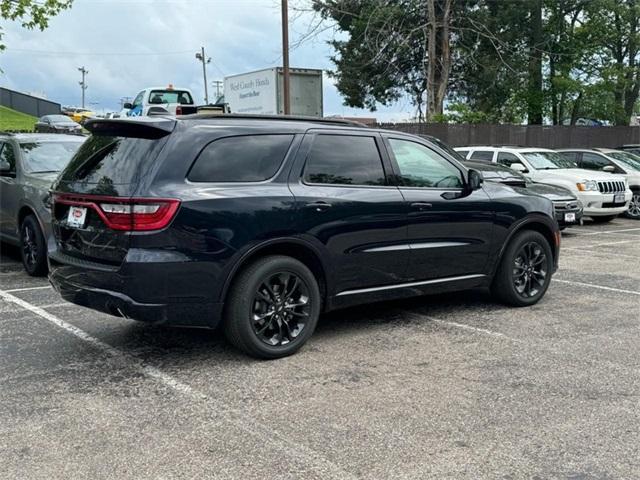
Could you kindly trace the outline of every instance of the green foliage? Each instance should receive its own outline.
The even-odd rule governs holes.
[[[0,0],[0,16],[3,20],[16,21],[20,22],[21,26],[28,29],[32,29],[37,28],[43,31],[48,25],[49,19],[57,14],[62,10],[70,8],[73,0]],[[0,27],[0,51],[5,48],[2,42],[3,33]]]
[[[26,114],[10,109],[6,107],[0,106],[0,131],[32,131],[36,122],[36,118]]]

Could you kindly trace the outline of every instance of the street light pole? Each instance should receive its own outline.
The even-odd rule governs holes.
[[[82,67],[78,67],[78,71],[80,71],[82,75],[82,79],[79,83],[81,87],[82,95],[82,100],[81,107],[84,108],[85,106],[85,91],[87,87],[85,79],[86,75],[90,72],[87,71],[83,65]]]
[[[290,114],[290,83],[289,60],[289,51],[288,28],[288,0],[282,0],[281,6],[282,12],[282,39],[283,61],[283,82],[284,112],[285,116]]]
[[[211,59],[206,57],[204,47],[201,47],[201,52],[195,53],[195,57],[202,62],[203,74],[204,84],[205,96],[204,94],[205,100],[205,104],[209,104],[208,95],[208,89],[206,71],[206,64],[210,63]]]

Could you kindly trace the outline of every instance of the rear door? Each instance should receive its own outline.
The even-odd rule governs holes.
[[[290,178],[290,188],[296,199],[295,229],[314,243],[323,245],[333,272],[332,283],[338,293],[356,289],[400,283],[404,280],[410,253],[407,245],[406,208],[403,198],[398,188],[391,185],[388,179],[389,167],[379,135],[375,133],[321,130],[308,132],[303,141]]]
[[[412,251],[407,275],[413,280],[425,280],[479,274],[484,274],[490,249],[493,226],[493,213],[490,199],[482,189],[466,192],[464,188],[463,171],[436,150],[424,144],[405,138],[386,136],[385,142],[390,153],[396,177],[401,185],[400,190],[407,204],[408,243]]]

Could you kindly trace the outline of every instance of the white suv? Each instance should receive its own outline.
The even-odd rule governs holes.
[[[603,172],[597,172],[578,168],[576,163],[553,150],[539,148],[474,146],[454,149],[469,160],[488,161],[501,164],[521,172],[535,182],[551,184],[567,188],[581,201],[584,207],[584,215],[590,217],[596,222],[606,222],[627,211],[629,203],[632,197],[632,193],[624,176]]]
[[[602,171],[619,174],[626,177],[628,185],[632,192],[632,197],[628,210],[625,214],[627,217],[640,220],[640,157],[630,152],[612,149],[600,148],[592,150],[584,149],[563,149],[557,151],[569,159],[577,163],[580,168],[591,170]]]

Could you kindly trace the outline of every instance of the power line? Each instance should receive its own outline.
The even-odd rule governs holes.
[[[189,53],[193,50],[176,51],[172,52],[103,52],[79,52],[59,51],[37,50],[13,48],[7,48],[4,53],[14,52],[27,53],[39,55],[57,55],[90,56],[155,56],[176,55]]]

